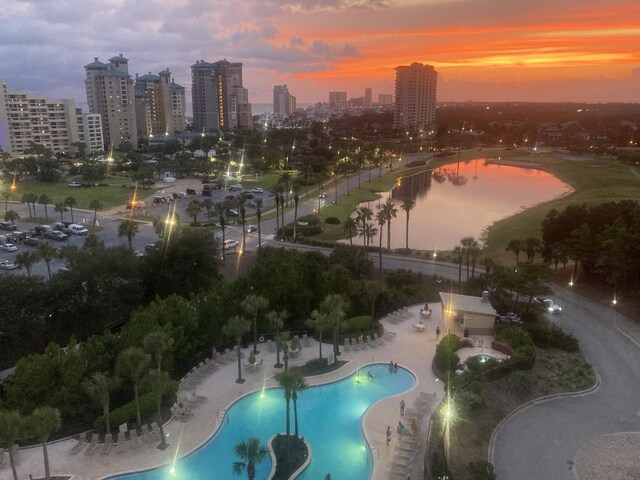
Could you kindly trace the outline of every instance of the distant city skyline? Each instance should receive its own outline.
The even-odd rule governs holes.
[[[169,65],[176,82],[187,87],[186,100],[190,101],[191,65],[199,58],[223,58],[243,64],[244,83],[251,103],[271,103],[274,85],[286,84],[296,96],[299,104],[326,101],[329,91],[346,91],[348,98],[363,96],[366,88],[372,88],[372,98],[394,92],[394,67],[418,62],[433,65],[438,72],[438,101],[640,101],[640,49],[636,48],[640,32],[640,6],[632,0],[541,0],[537,2],[515,2],[508,0],[249,0],[239,3],[193,0],[168,1],[100,0],[43,2],[38,0],[23,0],[3,5],[3,28],[0,34],[0,77],[11,88],[44,94],[54,98],[72,98],[86,110],[83,66],[87,59],[122,53],[133,62],[132,74],[163,71]]]

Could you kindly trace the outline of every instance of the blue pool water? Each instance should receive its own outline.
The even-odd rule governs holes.
[[[367,408],[380,399],[406,391],[414,385],[415,379],[411,373],[401,367],[393,374],[386,364],[371,364],[359,370],[359,382],[354,374],[338,382],[308,388],[298,394],[299,433],[310,443],[312,450],[312,462],[299,478],[305,480],[323,479],[330,472],[333,480],[367,480],[371,475],[372,459],[361,428],[361,419]],[[196,452],[178,461],[174,473],[170,472],[171,465],[148,471],[114,477],[110,480],[226,480],[245,478],[246,474],[239,477],[232,473],[232,463],[238,459],[234,452],[234,444],[253,436],[258,437],[264,445],[273,434],[285,431],[285,403],[282,389],[275,388],[252,394],[240,399],[229,408],[222,426],[212,438]],[[271,461],[268,456],[257,468],[256,480],[266,479],[271,471]],[[291,429],[293,433],[293,408],[291,408]],[[369,371],[373,374],[373,382],[366,377]]]

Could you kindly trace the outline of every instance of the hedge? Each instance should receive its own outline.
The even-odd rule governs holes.
[[[496,336],[500,339],[504,341],[510,346],[514,353],[509,363],[513,368],[520,369],[532,369],[535,359],[535,350],[534,343],[530,334],[522,327],[506,325],[498,325],[496,328]]]
[[[461,344],[460,338],[453,334],[449,334],[442,338],[442,339],[436,348],[436,362],[439,367],[440,368],[446,371],[452,371],[456,369],[460,361],[460,357],[455,352],[460,348]]]
[[[545,325],[544,323],[525,323],[524,327],[530,335],[535,346],[546,349],[551,348],[571,352],[577,352],[579,349],[579,342],[572,336],[567,334],[557,327],[553,325]]]
[[[109,416],[111,429],[113,430],[123,423],[136,422],[137,416],[135,399],[110,412]],[[149,418],[156,413],[156,401],[153,393],[150,392],[139,396],[140,415],[142,419]],[[94,432],[104,432],[106,427],[104,416],[99,416],[94,422],[93,428]]]
[[[325,223],[330,224],[339,225],[341,222],[339,218],[335,217],[328,217],[325,219]]]
[[[363,315],[359,316],[353,317],[346,321],[346,326],[342,329],[343,333],[347,334],[358,333],[365,333],[371,329],[372,320],[370,315]]]

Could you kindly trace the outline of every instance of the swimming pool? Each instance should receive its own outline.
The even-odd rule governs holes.
[[[309,388],[298,394],[299,433],[310,443],[313,452],[311,463],[299,478],[305,480],[323,479],[330,472],[333,480],[366,480],[371,476],[372,458],[361,428],[361,419],[367,408],[380,399],[406,391],[414,385],[416,378],[408,371],[400,367],[395,373],[390,372],[387,364],[372,364],[359,369],[359,382],[355,373],[339,381]],[[285,404],[282,389],[274,388],[242,397],[230,407],[218,432],[198,450],[176,463],[174,473],[170,472],[171,465],[148,471],[111,477],[110,480],[229,480],[241,478],[232,473],[232,463],[237,460],[234,451],[235,444],[252,436],[258,437],[264,445],[273,434],[285,431]],[[271,459],[267,459],[257,466],[256,479],[266,479],[271,471]],[[369,371],[373,374],[373,382],[366,377]],[[293,411],[291,420],[293,432]]]

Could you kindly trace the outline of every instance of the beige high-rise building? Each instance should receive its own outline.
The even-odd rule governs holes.
[[[333,92],[329,92],[329,106],[335,108],[345,108],[347,103],[347,92],[339,92],[335,91]]]
[[[429,128],[435,122],[436,104],[437,73],[433,66],[414,63],[409,66],[400,66],[396,67],[394,119],[394,128],[400,129],[410,127],[425,129]]]
[[[88,106],[91,113],[100,114],[102,121],[105,149],[116,147],[125,142],[129,142],[136,148],[138,139],[136,124],[134,85],[131,77],[128,72],[128,59],[121,54],[110,58],[108,64],[100,62],[96,56],[93,62],[85,66],[86,76],[85,82]]]
[[[378,95],[378,105],[383,106],[388,105],[392,105],[393,103],[393,94],[390,94],[382,93]]]
[[[84,114],[80,109],[76,109],[79,137],[79,141],[85,143],[85,152],[90,153],[103,150],[104,146],[104,140],[102,132],[102,127],[101,116],[98,114]]]
[[[213,63],[209,63],[201,60],[192,65],[192,94],[193,116],[193,129],[197,131],[228,130],[239,128],[250,128],[252,124],[252,116],[248,90],[243,87],[242,72],[242,63],[234,63],[223,60]]]
[[[294,113],[296,109],[296,97],[290,94],[286,84],[284,85],[275,85],[273,91],[273,112],[275,116],[288,117]]]
[[[366,108],[370,108],[372,105],[372,88],[365,88],[365,91],[363,99],[363,107]]]
[[[166,69],[155,75],[149,74],[141,76],[136,75],[134,92],[135,96],[136,121],[138,137],[146,137],[159,134],[167,134],[172,135],[178,131],[183,131],[186,125],[185,118],[185,111],[184,88],[173,81],[170,71]]]
[[[57,153],[71,152],[74,143],[82,141],[79,133],[78,120],[74,99],[49,99],[44,96],[16,90],[10,90],[5,83],[0,82],[0,147],[4,151],[13,155],[21,155],[33,144],[41,145]]]

